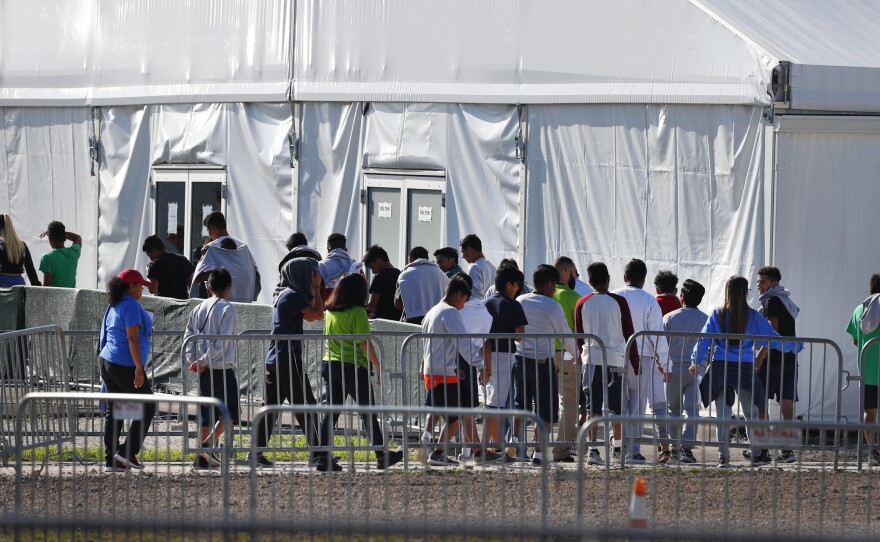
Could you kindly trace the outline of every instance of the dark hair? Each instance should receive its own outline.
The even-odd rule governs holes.
[[[378,260],[382,260],[390,263],[390,260],[387,251],[378,245],[371,245],[367,250],[363,258],[362,262],[366,265],[370,265]]]
[[[452,247],[444,247],[436,250],[433,254],[435,258],[439,256],[449,258],[454,258],[457,264],[458,260],[458,252]]]
[[[53,221],[48,224],[47,231],[49,240],[55,242],[64,242],[65,240],[66,229],[64,224],[59,221]]]
[[[455,274],[454,273],[453,277],[457,277],[466,282],[469,288],[469,291],[472,291],[473,287],[473,281],[471,277],[465,273],[463,272],[459,272]]]
[[[287,241],[285,245],[287,250],[289,251],[296,247],[309,244],[304,233],[296,232],[291,234]]]
[[[115,276],[109,280],[107,284],[107,289],[108,303],[112,308],[118,305],[123,295],[132,285],[124,283],[118,276]]]
[[[602,262],[596,262],[589,265],[587,269],[588,282],[594,289],[608,284],[610,280],[610,275],[606,265]]]
[[[504,258],[506,259],[502,259],[498,266],[499,269],[504,268],[511,267],[515,269],[519,269],[517,262],[513,259]]]
[[[206,216],[203,221],[203,225],[207,228],[211,227],[224,231],[228,228],[227,227],[226,220],[222,212],[217,211],[213,211]]]
[[[504,295],[506,285],[511,282],[516,283],[521,287],[524,280],[524,275],[518,268],[507,265],[509,266],[499,267],[496,272],[495,283],[496,292],[500,294]]]
[[[346,273],[339,281],[331,294],[326,306],[326,310],[335,312],[348,310],[354,307],[365,307],[368,293],[367,284],[365,278],[358,273]]]
[[[637,284],[644,284],[647,274],[647,268],[645,262],[639,259],[632,259],[627,264],[624,271],[624,277],[627,282],[631,282]]]
[[[226,237],[220,241],[219,246],[221,248],[229,250],[235,250],[238,248],[234,240],[228,237]]]
[[[549,283],[555,284],[559,281],[560,273],[555,267],[548,264],[542,264],[537,267],[533,273],[533,286],[537,289],[541,289]]]
[[[683,283],[681,289],[681,295],[685,306],[690,307],[698,307],[702,300],[705,293],[705,287],[701,284],[691,279],[686,279]]]
[[[142,246],[142,252],[148,252],[152,250],[166,251],[164,244],[159,237],[155,235],[151,235],[146,238]]]
[[[759,269],[757,274],[760,276],[764,276],[773,282],[777,282],[781,281],[782,276],[780,271],[777,267],[773,266],[764,266]]]
[[[232,284],[232,277],[228,270],[222,268],[216,269],[211,271],[207,282],[212,292],[217,293],[222,292]]]
[[[721,312],[721,330],[723,333],[736,334],[743,334],[746,328],[749,311],[749,307],[747,303],[747,299],[749,284],[747,279],[741,276],[733,276],[726,282],[724,307]]]
[[[659,289],[661,293],[668,294],[673,294],[678,284],[678,277],[671,271],[667,270],[663,270],[658,272],[654,280],[654,285]]]
[[[446,292],[444,296],[444,301],[448,302],[453,294],[460,293],[470,297],[471,293],[471,288],[465,280],[456,274],[449,281],[446,288]]]
[[[429,255],[427,249],[421,246],[416,246],[410,250],[408,255],[410,260],[414,261],[418,259],[428,259]]]
[[[869,282],[870,294],[880,293],[880,274],[873,274],[871,277]]]
[[[347,240],[344,234],[338,233],[333,233],[327,238],[327,243],[329,250],[340,249],[345,249]]]
[[[554,267],[561,272],[569,267],[576,267],[572,259],[566,256],[559,256],[554,263]]]
[[[482,253],[482,243],[479,237],[475,234],[469,234],[460,240],[460,245],[461,249],[470,248]]]

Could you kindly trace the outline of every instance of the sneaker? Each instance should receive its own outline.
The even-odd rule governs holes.
[[[794,463],[797,459],[795,453],[791,450],[781,450],[779,454],[775,457],[775,461],[779,463]]]
[[[203,451],[198,453],[198,456],[206,462],[209,466],[214,467],[221,467],[221,462],[217,456],[211,452]]]
[[[670,451],[666,450],[662,451],[661,451],[658,457],[658,463],[661,464],[665,464],[669,462],[671,458],[671,456]]]
[[[136,457],[130,458],[126,458],[118,453],[114,455],[114,460],[121,463],[127,467],[140,470],[144,468],[144,466],[140,464]]]
[[[532,458],[531,461],[531,465],[537,467],[541,467],[543,464],[543,459],[537,458]]]
[[[554,458],[554,462],[561,463],[572,463],[576,462],[575,458],[571,455],[568,455],[558,459]]]
[[[621,457],[622,451],[620,447],[615,447],[617,448],[613,448],[612,455],[612,460],[616,462],[618,462],[619,461]]]
[[[128,467],[120,461],[114,459],[112,463],[107,464],[105,467],[105,473],[116,473],[128,471]]]
[[[627,464],[646,464],[646,457],[639,453],[634,454],[629,454],[625,460]]]
[[[192,468],[196,470],[207,470],[211,469],[211,466],[207,460],[200,455],[198,455],[192,465]]]
[[[434,450],[430,455],[427,460],[427,464],[433,466],[457,466],[460,464],[455,460],[446,456],[442,450]]]
[[[872,467],[876,467],[880,466],[880,450],[873,450],[870,455],[868,464]]]
[[[377,458],[376,468],[381,470],[388,468],[402,461],[404,456],[403,451],[399,450],[391,451],[384,454],[381,458]]]
[[[752,451],[749,449],[741,451],[742,457],[746,459],[751,459],[752,457]]]
[[[343,470],[341,465],[334,461],[321,460],[317,464],[315,469],[319,472],[340,472]]]
[[[752,454],[751,462],[751,466],[756,467],[769,465],[773,462],[768,450],[762,450],[760,454],[756,455]]]
[[[671,449],[670,454],[670,458],[677,461],[681,459],[681,450],[678,448],[673,446]]]
[[[257,453],[255,458],[256,460],[256,465],[259,467],[274,467],[274,462],[265,457],[265,455],[261,453]],[[247,461],[251,461],[251,456],[252,455],[248,454]]]
[[[429,447],[435,444],[434,439],[423,434],[420,438],[419,442],[420,446],[417,453],[417,460],[421,463],[427,465],[429,460],[428,453]]]
[[[720,468],[729,468],[730,466],[729,457],[727,456],[721,456],[720,455],[719,460],[717,467]]]
[[[600,453],[598,449],[593,449],[589,451],[587,458],[587,465],[605,465],[604,461],[601,457]]]
[[[691,464],[696,463],[696,459],[691,449],[684,448],[681,452],[679,459],[680,463]]]
[[[479,464],[486,464],[500,461],[504,460],[502,456],[509,457],[505,454],[500,454],[487,450],[480,450],[472,455],[474,463]],[[511,458],[514,462],[513,458]]]

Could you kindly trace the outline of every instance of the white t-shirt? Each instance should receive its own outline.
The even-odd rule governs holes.
[[[625,298],[627,302],[632,320],[634,334],[643,331],[652,331],[665,332],[662,311],[655,297],[642,289],[627,285],[612,292]],[[642,357],[656,357],[665,364],[668,356],[668,346],[666,338],[662,336],[648,336],[636,339],[637,348]]]
[[[489,287],[495,283],[496,268],[493,264],[483,257],[481,257],[474,262],[470,267],[468,273],[473,283],[472,292],[472,296],[478,299],[482,299],[485,297]]]

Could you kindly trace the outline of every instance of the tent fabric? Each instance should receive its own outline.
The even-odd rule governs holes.
[[[0,10],[0,105],[114,105],[212,101],[281,101],[288,97],[292,52],[293,0],[230,0],[207,2],[181,2],[174,0],[150,0],[137,2],[60,0],[41,2],[1,2]]]
[[[773,250],[772,260],[783,272],[782,282],[802,308],[796,324],[800,336],[830,338],[840,346],[844,355],[844,369],[854,375],[858,374],[857,353],[851,338],[844,330],[854,310],[868,295],[868,282],[872,273],[880,271],[880,257],[874,245],[873,225],[876,220],[876,172],[880,170],[880,118],[816,118],[791,116],[777,124],[777,164]],[[836,369],[831,368],[802,381],[800,386],[812,386],[812,397],[832,401],[836,396]],[[842,412],[858,417],[858,387],[851,385],[844,396]],[[798,404],[799,410],[817,411],[818,404]]]
[[[260,302],[269,303],[277,275],[277,264],[286,252],[284,242],[290,234],[291,172],[287,147],[287,135],[293,123],[289,104],[210,104],[102,108],[101,139],[106,158],[101,163],[99,282],[103,283],[116,273],[128,267],[145,269],[147,257],[140,249],[143,239],[153,233],[148,185],[151,166],[157,164],[211,164],[227,166],[227,223],[230,234],[246,242],[251,249],[262,277]]]
[[[47,239],[38,238],[52,220],[58,220],[64,223],[68,230],[82,235],[83,243],[77,270],[77,287],[95,287],[97,252],[97,233],[95,219],[97,212],[97,189],[95,178],[90,176],[90,160],[88,139],[92,113],[91,108],[42,108],[8,107],[0,109],[0,213],[9,213],[20,237],[28,244],[34,263],[38,268],[40,257],[52,250]]]
[[[482,241],[486,257],[495,263],[518,252],[518,244],[520,163],[516,156],[515,137],[520,127],[516,107],[508,106],[461,104],[376,104],[370,105],[365,133],[364,167],[412,170],[419,169],[441,169],[446,171],[446,244],[457,247],[459,239],[470,233],[477,233]]]
[[[455,0],[441,3],[418,0],[379,3],[344,0],[333,2],[299,0],[296,11],[296,38],[292,95],[297,101],[388,101],[476,103],[703,103],[769,104],[768,91],[774,61],[686,0],[655,2],[643,0],[542,2],[538,0]]]
[[[528,178],[525,270],[563,255],[573,258],[583,276],[589,263],[601,261],[608,265],[613,284],[621,285],[625,265],[632,257],[645,260],[651,277],[661,269],[672,269],[681,279],[692,278],[707,286],[706,308],[722,303],[725,282],[734,273],[752,278],[764,256],[764,140],[761,108],[740,106],[568,105],[564,106],[530,106],[527,163]]]

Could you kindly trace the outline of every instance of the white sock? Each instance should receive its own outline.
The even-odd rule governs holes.
[[[431,441],[430,440],[432,439],[432,435],[431,432],[428,431],[424,431],[423,434],[423,439]]]
[[[514,437],[516,436],[512,437],[511,438],[511,444],[518,444],[519,442],[519,441],[518,437]]]
[[[542,452],[538,451],[535,451],[533,455],[533,459],[536,459],[541,460],[542,458]]]
[[[461,454],[463,459],[464,458],[469,458],[472,456],[473,450],[470,448],[463,448]]]

